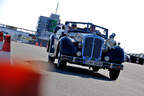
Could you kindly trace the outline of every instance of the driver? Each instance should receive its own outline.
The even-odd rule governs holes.
[[[72,23],[72,25],[71,29],[73,30],[77,30],[77,26],[76,23]]]
[[[90,32],[95,32],[96,30],[95,29],[95,25],[91,25],[90,30]]]
[[[102,34],[98,31],[100,30],[95,30],[96,26],[95,25],[91,25],[90,28],[90,32],[95,33],[96,35],[100,35]]]

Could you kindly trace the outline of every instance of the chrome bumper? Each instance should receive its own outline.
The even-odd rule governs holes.
[[[72,63],[84,66],[97,66],[101,68],[114,69],[119,70],[123,70],[123,65],[121,64],[107,62],[103,61],[91,63],[86,63],[85,59],[84,61],[83,58],[70,56],[65,55],[61,55],[61,59],[70,63]]]

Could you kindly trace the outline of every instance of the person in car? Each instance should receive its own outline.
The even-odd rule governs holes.
[[[94,29],[97,27],[95,25],[91,25],[90,30],[90,32],[95,33],[97,35],[101,35],[101,32],[100,34],[99,30]]]
[[[96,30],[95,29],[95,25],[91,25],[90,30],[90,32],[95,32]]]
[[[65,26],[63,24],[57,32],[56,31],[56,35],[59,39],[61,36],[65,36],[67,33],[65,29]]]
[[[74,23],[73,22],[71,29],[72,30],[77,30],[77,25]]]

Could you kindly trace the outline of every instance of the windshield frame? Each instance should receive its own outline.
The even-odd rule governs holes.
[[[106,39],[108,39],[108,29],[97,25],[95,25],[91,23],[78,22],[74,22],[68,21],[66,23],[65,21],[65,26],[67,26],[67,27],[71,24],[82,24],[86,25],[86,28],[82,29],[82,28],[73,29],[69,29],[68,32],[73,32],[86,33],[93,33],[91,32],[90,31],[90,27],[94,25],[97,29],[98,28],[102,29],[105,34],[106,35],[102,34],[100,36]]]

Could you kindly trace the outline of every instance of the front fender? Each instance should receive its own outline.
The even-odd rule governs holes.
[[[109,56],[110,58],[110,62],[119,63],[125,62],[124,61],[124,51],[120,46],[116,46],[115,48],[108,51],[105,55],[105,56]]]
[[[55,50],[53,46],[54,44],[54,35],[52,35],[50,36],[49,45],[49,51],[50,53],[54,53],[54,49]]]
[[[76,47],[68,37],[63,37],[60,41],[60,45],[59,43],[61,53],[65,55],[75,55],[77,51],[77,48]]]

